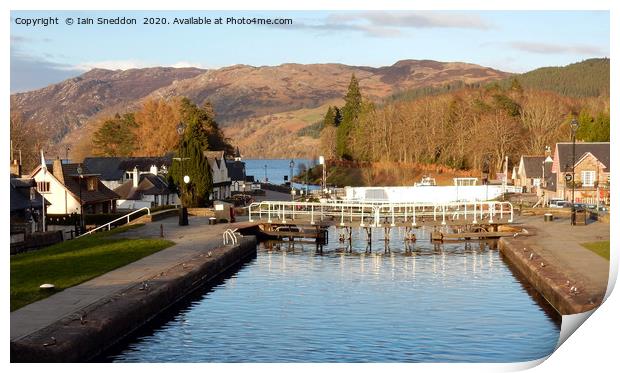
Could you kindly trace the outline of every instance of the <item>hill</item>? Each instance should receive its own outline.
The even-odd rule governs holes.
[[[555,92],[565,96],[582,98],[587,97],[609,96],[610,88],[610,61],[607,57],[597,59],[591,59],[561,67],[544,67],[520,74],[515,74],[509,77],[488,84],[496,84],[505,89],[510,87],[515,78],[523,88],[530,89]],[[485,82],[477,82],[469,83],[462,81],[455,81],[441,86],[436,85],[419,87],[394,93],[385,99],[384,103],[413,100],[421,97],[438,95],[456,91],[466,88],[479,88],[484,86]]]
[[[551,91],[558,93],[565,96],[576,97],[589,97],[608,96],[610,91],[610,59],[606,58],[599,58],[597,59],[591,59],[561,67],[547,67],[541,68],[525,73],[514,76],[523,88]],[[511,83],[512,78],[502,80],[499,84],[504,87],[509,87]]]
[[[98,118],[137,109],[147,99],[169,99],[176,96],[185,96],[200,105],[207,99],[213,104],[220,123],[227,136],[240,143],[245,156],[259,156],[269,152],[272,156],[307,155],[318,140],[310,137],[298,137],[299,130],[314,123],[317,116],[328,102],[337,102],[342,98],[352,74],[356,75],[366,97],[372,100],[380,100],[397,92],[420,87],[439,87],[458,81],[470,84],[490,82],[505,78],[511,74],[476,65],[458,62],[441,62],[425,60],[404,60],[385,67],[350,66],[341,64],[285,64],[277,66],[260,66],[236,65],[215,70],[160,68],[138,69],[115,71],[98,69],[39,90],[11,95],[11,111],[20,113],[27,126],[39,126],[45,129],[50,141],[48,153],[63,155],[66,145],[74,149],[76,144],[88,142]],[[282,129],[281,144],[300,140],[305,146],[287,150],[276,147],[262,135],[257,136],[246,129],[252,127],[258,130],[260,126],[273,120],[276,128]]]

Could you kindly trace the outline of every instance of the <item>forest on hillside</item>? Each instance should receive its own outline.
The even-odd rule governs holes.
[[[521,155],[542,155],[546,146],[553,147],[556,142],[571,141],[569,122],[576,117],[581,125],[576,136],[578,141],[609,141],[610,122],[609,97],[605,95],[593,97],[572,97],[548,90],[524,88],[518,78],[512,78],[509,88],[496,83],[485,87],[464,87],[458,90],[410,99],[400,99],[379,106],[364,99],[356,78],[352,76],[343,108],[330,107],[325,116],[320,136],[322,151],[328,158],[358,161],[424,164],[436,164],[458,170],[474,170],[492,173],[501,171],[503,160],[507,155],[514,165]]]
[[[522,88],[555,92],[565,96],[584,98],[588,97],[609,96],[610,88],[610,60],[606,57],[587,60],[562,67],[544,67],[520,74],[516,74],[511,77],[490,83],[475,83],[467,84],[459,80],[440,86],[428,86],[397,92],[386,98],[385,103],[401,101],[407,101],[427,96],[437,95],[456,91],[466,88],[483,88],[500,87],[507,90],[516,78]]]

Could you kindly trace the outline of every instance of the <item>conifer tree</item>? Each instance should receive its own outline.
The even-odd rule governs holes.
[[[351,79],[347,93],[344,98],[345,100],[345,104],[341,110],[342,118],[337,130],[337,136],[336,147],[338,156],[343,159],[351,159],[352,156],[349,144],[349,136],[351,131],[357,123],[361,111],[362,103],[362,97],[359,88],[359,84],[354,74],[353,73]]]
[[[181,116],[183,122],[193,127],[194,135],[203,147],[215,150],[224,150],[227,155],[234,155],[234,148],[224,134],[215,120],[215,112],[210,102],[206,101],[201,108],[199,107],[186,98],[181,99]]]
[[[129,113],[122,116],[117,113],[113,118],[105,120],[100,128],[94,133],[92,141],[94,149],[94,154],[113,157],[122,156],[128,156],[132,154],[136,138],[133,131],[137,126],[133,113]]]
[[[323,128],[330,126],[337,127],[340,123],[342,118],[341,117],[340,111],[338,107],[336,106],[329,106],[329,107],[325,115],[323,122]]]
[[[198,132],[195,124],[188,126],[181,141],[179,148],[176,153],[175,159],[169,171],[169,182],[180,192],[181,198],[185,207],[201,207],[206,206],[209,202],[209,195],[212,190],[212,177],[207,160],[203,153],[205,149],[201,143],[200,136],[196,136]],[[185,184],[182,178],[186,175],[190,177],[190,182]]]

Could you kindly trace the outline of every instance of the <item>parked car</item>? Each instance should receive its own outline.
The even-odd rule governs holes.
[[[570,207],[570,202],[568,201],[563,200],[559,199],[551,199],[549,202],[549,207],[554,208],[559,208]]]

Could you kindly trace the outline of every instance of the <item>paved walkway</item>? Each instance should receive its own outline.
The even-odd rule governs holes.
[[[548,263],[556,267],[581,289],[593,295],[604,295],[607,287],[609,272],[610,262],[580,245],[581,243],[599,241],[608,241],[610,237],[610,225],[606,223],[594,222],[584,226],[570,226],[570,218],[557,218],[552,222],[544,222],[542,216],[518,217],[517,222],[522,223],[527,230],[535,236],[528,237],[523,241],[524,245],[532,249]]]
[[[10,340],[16,340],[43,328],[63,318],[77,313],[81,309],[102,299],[113,295],[125,289],[137,284],[186,261],[190,258],[222,245],[222,234],[227,228],[245,226],[249,223],[221,224],[209,226],[207,217],[190,217],[189,225],[184,227],[178,226],[178,217],[172,217],[167,219],[147,224],[139,228],[120,233],[115,237],[126,237],[130,238],[143,237],[156,238],[160,237],[160,225],[164,230],[164,238],[173,241],[175,245],[81,284],[67,289],[54,295],[26,306],[11,313]]]

